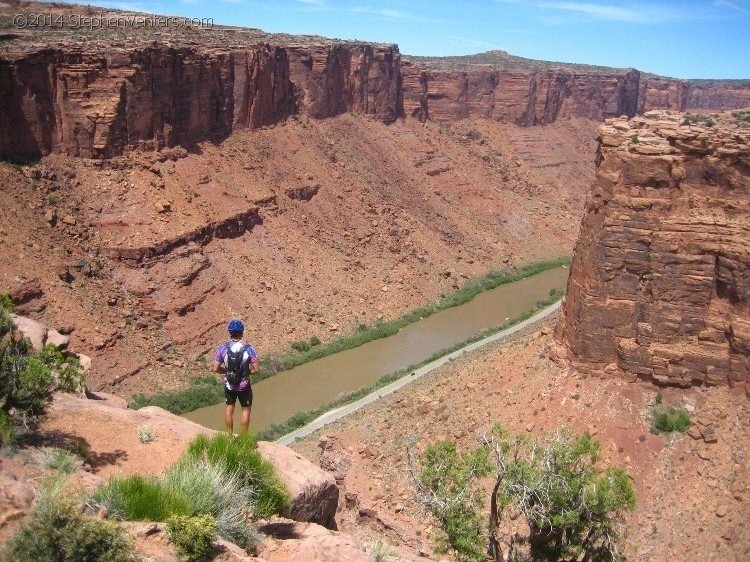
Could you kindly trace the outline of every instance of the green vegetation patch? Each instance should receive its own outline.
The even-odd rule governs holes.
[[[52,345],[47,345],[39,352],[34,351],[30,341],[18,330],[14,327],[10,314],[12,310],[12,302],[7,294],[0,294],[0,447],[13,447],[23,432],[23,428],[28,426],[28,421],[42,414],[51,400],[53,390],[58,389],[64,392],[81,391],[84,387],[84,374],[76,357],[66,357]]]
[[[82,514],[80,503],[71,496],[65,494],[62,488],[61,480],[56,479],[45,484],[30,516],[8,543],[0,558],[9,562],[28,561],[135,562],[138,558],[133,551],[131,541],[120,527],[114,523],[91,518]]]
[[[75,472],[81,464],[81,459],[76,455],[68,450],[55,448],[49,448],[47,449],[39,449],[37,452],[37,462],[42,468],[53,469],[59,473],[64,474],[71,474]]]
[[[190,516],[208,515],[214,520],[217,533],[222,537],[248,550],[254,548],[258,537],[257,532],[249,523],[246,513],[255,512],[255,489],[246,485],[245,480],[238,472],[229,470],[224,463],[212,464],[203,459],[184,458],[171,467],[164,476],[163,482],[166,487],[182,494],[189,499],[190,509]]]
[[[0,447],[12,449],[17,444],[18,438],[18,432],[15,421],[13,419],[5,410],[0,409]]]
[[[213,552],[213,544],[216,534],[216,524],[213,518],[207,515],[193,517],[173,516],[166,521],[166,528],[167,534],[181,556],[189,562],[198,562],[207,558]]]
[[[176,414],[180,414],[219,403],[223,400],[224,394],[223,385],[217,382],[214,376],[199,379],[191,386],[183,390],[174,392],[167,392],[151,395],[138,394],[131,399],[129,407],[133,409],[137,409],[147,406],[157,406]]]
[[[429,507],[441,524],[446,535],[439,545],[441,551],[446,552],[449,547],[455,550],[459,561],[474,561],[481,562],[486,559],[486,549],[483,533],[484,523],[480,513],[483,491],[473,484],[477,478],[489,475],[493,468],[489,448],[483,446],[470,453],[459,454],[455,442],[444,441],[427,447],[421,459],[421,472],[419,476],[422,491],[428,490],[434,501],[428,501]]]
[[[405,314],[397,319],[372,326],[361,324],[354,333],[323,345],[317,336],[313,336],[309,342],[300,340],[292,344],[292,351],[280,357],[268,355],[261,358],[259,375],[254,376],[254,383],[278,373],[317,359],[356,347],[375,340],[393,335],[406,326],[445,309],[464,304],[482,292],[493,289],[501,285],[521,280],[545,271],[571,264],[568,257],[529,265],[512,272],[503,272],[493,271],[481,278],[470,280],[460,289],[443,297],[438,301],[419,308]],[[190,387],[182,390],[151,395],[139,394],[132,398],[128,406],[135,409],[147,406],[158,406],[176,414],[182,414],[202,407],[215,405],[223,400],[223,388],[212,375],[195,380]]]
[[[253,489],[253,513],[261,518],[285,512],[290,505],[291,497],[276,473],[272,464],[262,458],[252,437],[247,435],[232,436],[226,433],[221,433],[209,438],[205,435],[198,436],[190,443],[185,454],[185,458],[205,459],[208,463],[221,466],[230,473],[237,474],[244,484]]]
[[[111,478],[105,485],[95,491],[93,498],[96,503],[105,506],[109,512],[109,516],[117,519],[135,521],[164,521],[173,514],[186,515],[191,514],[191,508],[188,497],[184,494],[168,487],[159,478],[136,475]]]
[[[713,127],[716,123],[715,119],[708,115],[696,114],[691,114],[689,113],[685,115],[681,124],[684,125],[698,124],[707,127]]]
[[[455,549],[458,561],[481,562],[488,558],[496,560],[620,560],[617,543],[625,512],[635,508],[635,493],[627,473],[619,467],[601,467],[601,444],[588,434],[576,435],[565,429],[533,440],[524,435],[514,436],[497,424],[476,450],[461,454],[453,442],[445,441],[428,447],[416,462],[408,450],[409,465],[421,501],[440,522],[445,534],[443,546]],[[494,474],[494,485],[488,498],[489,514],[486,520],[481,519],[487,511],[482,498],[485,489],[476,480]],[[506,516],[519,521],[510,531],[503,526]]]
[[[251,551],[260,537],[248,518],[248,512],[256,518],[280,514],[288,509],[291,498],[272,465],[260,457],[256,444],[250,437],[242,436],[234,439],[225,433],[211,438],[201,435],[191,442],[182,458],[169,468],[161,478],[137,475],[112,478],[92,495],[89,504],[94,508],[105,507],[111,517],[122,520],[167,521],[173,518],[177,541],[182,541],[186,535],[199,535],[204,541],[210,526],[221,537]],[[206,523],[210,517],[212,527]]]
[[[684,433],[689,429],[692,423],[689,413],[682,407],[674,405],[667,405],[658,403],[654,406],[651,430],[654,434],[675,432]]]

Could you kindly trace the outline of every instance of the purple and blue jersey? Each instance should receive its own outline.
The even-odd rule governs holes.
[[[243,346],[245,350],[242,359],[241,368],[242,380],[234,386],[226,381],[226,387],[231,390],[237,391],[244,390],[249,384],[249,380],[248,371],[251,365],[257,364],[258,360],[257,354],[252,346],[242,341],[230,341],[220,345],[213,359],[226,368],[227,364],[228,349],[231,347],[232,351],[237,353]]]

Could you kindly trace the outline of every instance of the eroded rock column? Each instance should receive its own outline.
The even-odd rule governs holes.
[[[621,373],[670,385],[723,384],[746,386],[750,376],[750,127],[748,111],[701,117],[656,111],[631,119],[609,119],[600,130],[597,176],[589,197],[574,257],[563,314],[555,333],[576,367],[594,372]]]

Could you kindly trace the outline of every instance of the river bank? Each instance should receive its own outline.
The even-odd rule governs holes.
[[[362,346],[367,343],[391,336],[408,326],[442,311],[465,304],[481,294],[496,288],[548,271],[567,266],[570,258],[559,258],[551,261],[530,264],[514,271],[504,272],[492,271],[483,277],[470,280],[459,290],[445,295],[438,301],[418,308],[393,320],[370,326],[361,325],[356,332],[324,345],[309,345],[305,348],[298,345],[283,356],[269,356],[264,358],[261,351],[261,373],[253,379],[255,384],[274,375],[313,361]],[[213,374],[192,380],[193,384],[182,390],[151,395],[139,395],[130,401],[130,407],[136,409],[154,404],[178,415],[220,403],[223,398],[222,388],[216,384]],[[461,341],[472,334],[496,323],[495,318],[492,323],[466,334]],[[436,348],[434,352],[457,342],[454,341]],[[533,298],[530,305],[543,297],[546,293]],[[394,368],[380,375],[398,370]]]
[[[361,397],[369,390],[386,384],[430,361],[526,318],[559,298],[567,278],[567,270],[561,267],[493,289],[478,296],[468,303],[442,311],[402,328],[398,333],[300,366],[253,385],[254,399],[251,427],[255,432],[262,432],[264,439],[274,438],[311,420],[323,411]],[[183,414],[190,420],[213,429],[223,429],[223,404],[217,404]]]
[[[561,298],[540,311],[535,311],[546,302],[541,302],[527,313],[504,324],[511,327],[491,329],[461,344],[455,349],[447,349],[441,354],[437,354],[420,364],[382,378],[372,387],[359,391],[339,401],[324,406],[315,411],[296,414],[284,424],[270,426],[258,434],[258,440],[269,440],[276,439],[280,444],[288,445],[361,408],[395,391],[429,373],[448,362],[488,344],[500,341],[536,323],[557,311],[563,302]]]

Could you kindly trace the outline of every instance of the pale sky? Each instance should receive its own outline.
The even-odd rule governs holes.
[[[332,38],[397,43],[404,54],[438,56],[469,54],[498,49],[520,56],[553,61],[637,68],[643,71],[680,78],[750,78],[750,0],[553,1],[543,0],[377,0],[346,1],[342,0],[99,0],[90,0],[90,4],[154,13],[214,19],[214,23],[259,28],[271,32],[320,35]]]

